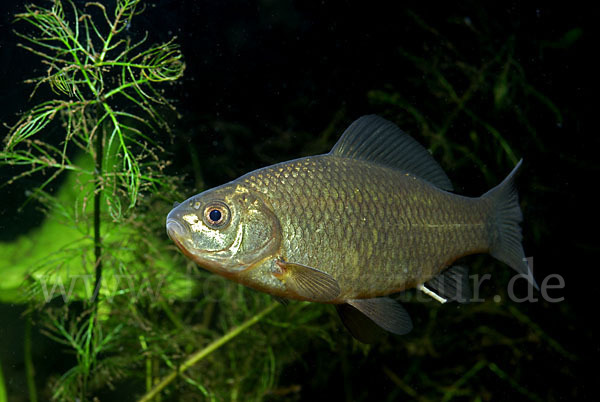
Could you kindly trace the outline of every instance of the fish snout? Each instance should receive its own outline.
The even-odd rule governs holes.
[[[170,239],[174,241],[182,239],[186,235],[187,231],[183,224],[173,219],[167,219],[166,227],[167,233]]]

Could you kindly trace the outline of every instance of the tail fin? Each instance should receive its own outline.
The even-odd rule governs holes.
[[[487,198],[492,200],[494,210],[492,218],[495,222],[497,233],[493,236],[494,240],[490,248],[490,254],[499,260],[509,265],[520,274],[527,278],[534,287],[539,290],[538,286],[528,265],[521,242],[522,238],[521,229],[519,224],[522,220],[522,213],[518,201],[518,195],[514,183],[515,176],[522,164],[521,159],[511,173],[498,185],[483,195],[482,198]]]

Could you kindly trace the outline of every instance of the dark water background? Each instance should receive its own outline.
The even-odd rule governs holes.
[[[592,326],[597,320],[597,209],[594,193],[599,170],[597,128],[588,123],[598,104],[592,92],[598,77],[590,71],[598,37],[592,32],[599,13],[576,2],[549,4],[545,2],[444,2],[410,1],[397,4],[357,2],[223,1],[153,1],[146,12],[138,17],[132,29],[149,32],[151,42],[161,42],[176,34],[186,61],[185,75],[180,84],[167,90],[182,118],[174,122],[175,140],[166,144],[174,162],[169,173],[184,176],[189,195],[223,183],[253,169],[280,161],[328,150],[346,125],[363,114],[376,113],[395,121],[427,147],[419,133],[422,127],[404,108],[380,101],[373,91],[396,94],[433,121],[455,111],[452,101],[436,94],[426,81],[433,78],[405,54],[417,55],[434,69],[443,71],[461,93],[469,87],[463,75],[452,71],[452,63],[465,62],[481,67],[500,49],[511,48],[511,56],[521,66],[528,83],[557,107],[562,118],[532,96],[524,98],[518,94],[519,81],[508,81],[509,104],[498,107],[487,97],[470,99],[470,107],[501,131],[514,153],[525,160],[518,184],[524,207],[524,242],[526,254],[535,257],[534,273],[538,279],[557,272],[565,278],[566,287],[555,295],[566,297],[562,304],[532,303],[521,310],[575,358],[569,361],[535,352],[512,364],[526,373],[513,373],[521,385],[547,400],[585,400],[594,396],[599,343]],[[283,369],[280,386],[302,384],[300,399],[382,400],[395,392],[396,385],[381,373],[384,366],[400,372],[412,362],[398,360],[396,352],[384,349],[373,352],[369,357],[340,362],[330,355],[326,378],[311,362],[323,358],[324,349],[314,349]],[[16,38],[11,32],[11,15],[21,10],[21,1],[3,1],[0,7],[0,121],[13,124],[16,113],[28,108],[30,88],[21,81],[44,72],[35,57],[16,47]],[[0,357],[7,383],[22,384],[21,306],[0,305]],[[34,228],[44,217],[33,207],[20,214],[14,213],[28,185],[26,181],[2,192],[0,212],[0,240],[8,241]],[[460,194],[476,196],[489,189],[481,169],[465,157],[441,163]],[[470,354],[470,344],[459,343],[451,350],[437,350],[442,357],[420,360],[423,370],[448,365],[448,375],[456,376],[452,363]],[[61,356],[42,335],[35,335],[39,355],[54,362],[38,368],[38,378],[61,369]],[[491,376],[479,393],[484,398],[513,400],[524,395],[500,391],[506,384]],[[471,118],[457,118],[446,132],[452,142],[463,143],[475,124]],[[509,171],[509,162],[482,156],[497,183]],[[479,323],[463,322],[447,331],[474,331]],[[334,134],[320,142],[318,137],[337,117]],[[527,116],[529,131],[518,116]],[[420,395],[428,396],[428,389],[417,389]]]

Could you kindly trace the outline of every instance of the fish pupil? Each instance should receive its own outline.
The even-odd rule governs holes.
[[[218,222],[221,219],[222,215],[220,211],[216,209],[213,209],[213,210],[209,212],[209,216],[210,220],[214,222]]]

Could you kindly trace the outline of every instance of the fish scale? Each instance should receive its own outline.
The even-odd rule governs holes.
[[[324,155],[305,158],[260,169],[239,179],[241,184],[263,195],[278,217],[283,231],[280,255],[286,260],[316,268],[333,276],[339,283],[342,290],[341,298],[367,297],[382,293],[402,290],[432,277],[457,258],[470,253],[487,251],[490,226],[487,221],[492,206],[484,200],[472,199],[448,193],[405,172],[371,163]]]

